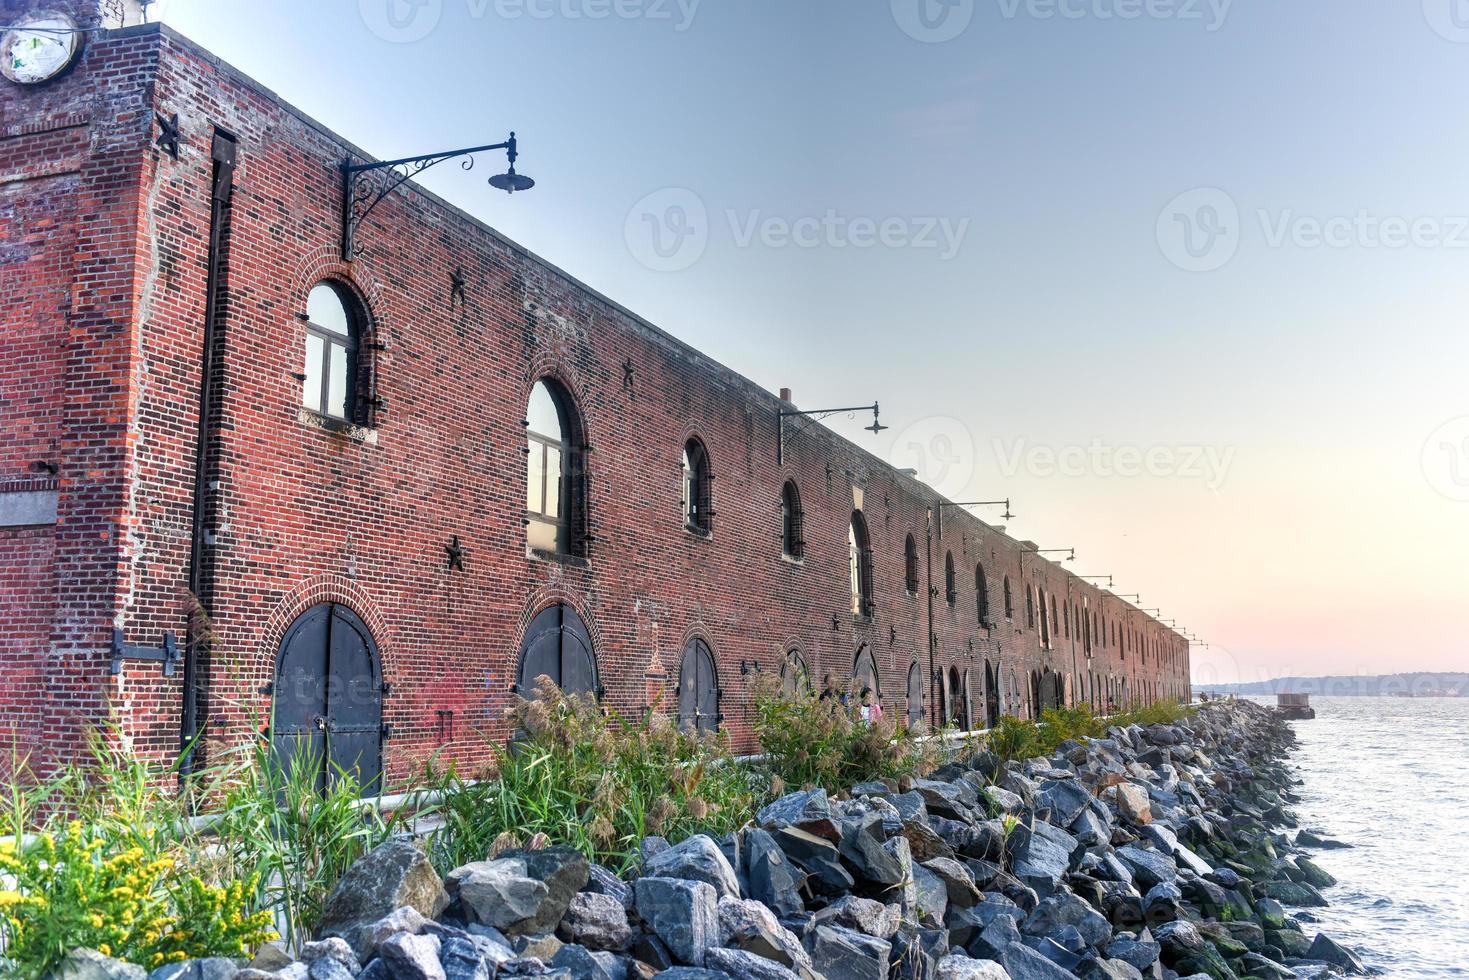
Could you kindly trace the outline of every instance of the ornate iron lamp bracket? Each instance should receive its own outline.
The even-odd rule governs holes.
[[[506,149],[512,176],[517,153],[515,133],[511,132],[508,141],[406,158],[359,164],[352,163],[350,158],[341,164],[343,204],[342,258],[349,262],[362,253],[356,238],[357,229],[378,204],[404,183],[439,163],[462,156],[461,168],[468,171],[474,167],[474,153]]]

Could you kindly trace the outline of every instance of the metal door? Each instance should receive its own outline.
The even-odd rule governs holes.
[[[382,685],[376,645],[361,618],[344,606],[329,603],[313,607],[297,619],[287,631],[279,651],[273,710],[273,745],[277,756],[289,770],[308,765],[318,791],[344,775],[356,780],[364,796],[380,792],[382,726]]]
[[[993,727],[998,724],[1000,713],[1000,693],[998,671],[986,660],[985,665],[985,693],[986,727]]]
[[[522,647],[520,668],[516,689],[523,697],[534,698],[537,678],[543,675],[549,677],[564,693],[598,695],[599,691],[591,642],[585,623],[570,606],[559,604],[544,609],[534,617],[526,632]]]
[[[923,673],[918,663],[914,662],[910,667],[907,680],[907,716],[909,727],[914,728],[924,721],[924,713],[923,698],[924,684]]]
[[[868,647],[863,646],[858,652],[854,660],[853,674],[855,689],[854,693],[858,696],[860,703],[860,694],[864,687],[872,689],[874,700],[881,702],[881,687],[879,681],[879,672],[873,655]]]
[[[720,695],[712,652],[704,641],[696,638],[690,641],[683,654],[678,685],[679,729],[701,734],[716,731],[721,720],[718,709]]]

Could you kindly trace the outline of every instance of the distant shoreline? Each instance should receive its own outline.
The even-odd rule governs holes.
[[[1273,695],[1283,693],[1299,693],[1324,697],[1342,696],[1375,697],[1436,697],[1453,699],[1469,697],[1469,673],[1447,672],[1422,672],[1367,676],[1329,675],[1313,677],[1286,677],[1248,683],[1194,684],[1195,694]]]

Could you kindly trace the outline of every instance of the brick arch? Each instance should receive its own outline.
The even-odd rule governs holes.
[[[604,659],[606,652],[603,638],[597,618],[591,614],[584,596],[560,584],[551,584],[534,589],[522,609],[511,638],[511,644],[501,657],[487,664],[486,679],[492,692],[510,692],[516,682],[526,632],[536,616],[553,606],[563,604],[569,607],[581,620],[587,629],[597,683],[607,688],[608,669]]]
[[[385,294],[381,285],[361,260],[354,263],[342,261],[338,245],[320,246],[303,256],[297,263],[291,285],[292,295],[300,297],[303,303],[311,288],[323,279],[332,279],[342,282],[352,289],[369,314],[368,318],[371,323],[378,323],[382,320]]]
[[[316,605],[330,602],[347,606],[366,624],[377,646],[383,673],[386,680],[394,648],[392,631],[374,599],[353,580],[337,574],[326,574],[303,580],[281,597],[268,617],[261,636],[263,649],[273,662],[286,631],[301,614]]]

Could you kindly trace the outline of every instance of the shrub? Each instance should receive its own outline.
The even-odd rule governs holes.
[[[873,724],[861,721],[852,710],[834,700],[823,700],[810,693],[783,693],[778,678],[761,675],[751,682],[754,710],[754,731],[765,756],[765,767],[771,775],[771,792],[777,794],[786,787],[822,786],[836,791],[869,779],[927,773],[939,763],[942,749],[938,743],[921,741],[922,729],[899,728],[888,714]]]
[[[651,710],[634,720],[604,709],[589,697],[565,694],[544,677],[539,679],[535,700],[517,699],[508,716],[516,736],[508,745],[491,745],[496,761],[476,782],[463,779],[452,769],[429,774],[428,784],[439,791],[438,815],[443,824],[433,835],[430,852],[440,870],[487,857],[505,847],[524,844],[541,834],[552,842],[574,846],[596,860],[623,871],[636,861],[639,840],[649,834],[678,839],[696,833],[723,834],[738,827],[752,816],[754,799],[747,772],[734,763],[724,739],[714,736],[699,737],[679,732],[667,718]]]

